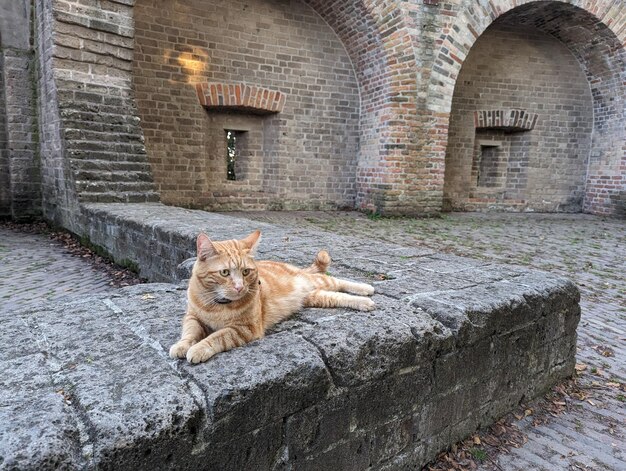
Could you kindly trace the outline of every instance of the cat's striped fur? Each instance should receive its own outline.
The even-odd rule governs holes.
[[[260,240],[260,231],[256,231],[244,239],[218,242],[213,242],[204,234],[199,235],[197,241],[198,256],[189,283],[187,312],[183,319],[182,335],[180,340],[170,348],[170,357],[184,358],[193,363],[203,362],[215,355],[263,337],[268,328],[292,315],[303,307],[346,307],[367,311],[372,310],[376,304],[368,296],[374,294],[374,288],[367,284],[338,279],[325,274],[331,259],[326,251],[320,251],[311,266],[303,269],[284,263],[269,261],[254,261],[254,252]]]

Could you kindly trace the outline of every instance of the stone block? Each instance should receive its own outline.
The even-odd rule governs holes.
[[[52,470],[59,466],[112,469],[164,469],[208,467],[218,469],[416,469],[444,448],[502,416],[523,399],[533,398],[574,371],[577,322],[580,314],[578,289],[569,281],[540,272],[502,268],[426,253],[413,260],[393,256],[394,246],[380,243],[377,250],[390,269],[400,271],[404,263],[412,265],[402,278],[381,280],[386,293],[373,295],[379,307],[368,314],[344,309],[307,309],[268,332],[265,338],[221,354],[198,366],[168,358],[168,349],[178,338],[185,309],[185,284],[153,283],[129,287],[112,294],[89,296],[17,312],[6,318],[2,338],[13,345],[2,351],[19,355],[0,362],[0,382],[11,407],[1,412],[3,422],[19,425],[0,435],[0,455],[18,466]],[[298,265],[309,265],[317,247],[337,247],[340,257],[356,244],[352,239],[317,233],[314,245],[305,233],[214,214],[150,204],[92,204],[85,206],[90,237],[117,257],[132,257],[153,278],[173,277],[178,264],[193,254],[195,236],[202,228],[218,238],[248,233],[261,226],[272,258],[293,258]],[[346,278],[364,279],[362,268],[336,267]],[[34,403],[46,408],[43,415],[22,395],[14,393],[22,388],[33,391]],[[428,291],[419,291],[429,269],[433,279]],[[466,274],[473,273],[474,285],[467,285]],[[20,451],[28,439],[28,455]],[[18,334],[27,325],[26,338]]]
[[[134,347],[106,357],[81,363],[72,368],[61,371],[56,378],[57,383],[71,388],[73,398],[80,406],[86,424],[93,428],[91,453],[87,458],[99,467],[134,469],[143,466],[158,466],[174,459],[180,459],[191,452],[204,412],[198,404],[200,397],[167,363],[165,359],[154,354],[153,350],[138,343]],[[177,445],[175,450],[163,445],[176,441]]]
[[[353,386],[380,378],[393,372],[416,364],[417,348],[417,340],[412,334],[409,328],[386,317],[373,313],[350,312],[323,319],[312,326],[297,330],[298,334],[316,346],[320,351],[332,375],[335,385],[340,386]]]
[[[77,466],[76,453],[80,451],[80,435],[62,391],[52,385],[48,363],[43,353],[34,353],[16,358],[3,359],[0,363],[0,424],[0,466],[4,469],[70,469]]]
[[[232,434],[254,429],[274,420],[278,417],[285,417],[325,399],[331,386],[331,379],[325,366],[316,349],[297,336],[286,332],[273,335],[262,341],[253,342],[246,351],[233,351],[217,356],[214,361],[202,368],[196,368],[185,365],[181,366],[205,391],[211,410],[214,428],[225,434]]]
[[[333,395],[323,404],[317,404],[294,414],[287,419],[285,426],[285,445],[289,451],[289,458],[296,461],[311,454],[320,453],[341,441],[349,438],[354,428],[354,402],[344,395]]]
[[[287,463],[300,470],[321,471],[333,471],[339,469],[350,471],[356,471],[368,468],[370,462],[369,449],[370,445],[368,436],[363,433],[354,433],[347,438],[336,443],[322,452],[308,456],[304,459],[296,460]]]

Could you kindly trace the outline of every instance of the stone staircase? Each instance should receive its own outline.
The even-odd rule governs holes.
[[[72,166],[74,170],[76,190],[81,202],[159,202],[159,195],[155,188],[149,164],[137,162],[113,162],[96,159],[92,160],[72,160]]]
[[[110,161],[97,159],[89,160],[75,160],[71,161],[74,171],[76,188],[81,200],[85,202],[159,202],[159,196],[155,189],[149,164],[144,162]]]
[[[131,96],[113,97],[110,89],[97,88],[99,94],[76,91],[80,87],[81,91],[90,86],[62,80],[57,83],[61,96],[69,98],[60,102],[60,113],[63,126],[64,142],[78,197],[82,203],[95,202],[158,202],[160,199],[154,183],[144,144],[143,131]]]

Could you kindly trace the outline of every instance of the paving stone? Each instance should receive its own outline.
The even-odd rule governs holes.
[[[42,235],[20,232],[4,227],[0,227],[0,313],[38,303],[44,300],[57,300],[68,296],[112,291],[113,289],[109,284],[109,278],[78,258],[66,253],[60,244]]]

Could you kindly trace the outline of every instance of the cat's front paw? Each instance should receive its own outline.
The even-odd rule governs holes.
[[[369,298],[365,298],[361,300],[360,299],[359,305],[358,303],[357,309],[361,311],[371,311],[375,309],[376,305],[374,301],[373,301]]]
[[[207,361],[210,358],[215,355],[215,351],[211,348],[201,344],[196,344],[189,349],[186,355],[187,361],[195,364]]]
[[[169,354],[171,358],[185,358],[192,344],[190,342],[181,340],[174,344],[169,350]]]

